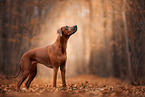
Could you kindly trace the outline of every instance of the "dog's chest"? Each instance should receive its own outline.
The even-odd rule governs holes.
[[[67,59],[67,56],[65,54],[61,54],[61,55],[52,56],[50,59],[52,64],[56,65],[60,65],[65,63]]]
[[[57,59],[60,64],[65,62],[67,58],[66,55],[60,55],[62,56],[57,56]]]

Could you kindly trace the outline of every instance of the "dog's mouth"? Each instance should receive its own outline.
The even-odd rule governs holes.
[[[77,30],[77,25],[74,25],[72,29],[72,33],[71,31],[70,35],[74,34]]]

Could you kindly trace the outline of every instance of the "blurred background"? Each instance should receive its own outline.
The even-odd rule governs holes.
[[[78,25],[78,30],[75,34],[71,36],[68,42],[67,53],[68,58],[67,61],[67,77],[73,77],[82,74],[91,74],[103,77],[115,77],[130,80],[134,84],[143,84],[145,76],[145,5],[145,0],[0,0],[0,76],[16,75],[19,67],[19,62],[22,55],[29,50],[34,48],[48,45],[53,43],[57,37],[57,29],[65,25]],[[37,78],[48,79],[52,76],[52,70],[40,64],[39,63]]]

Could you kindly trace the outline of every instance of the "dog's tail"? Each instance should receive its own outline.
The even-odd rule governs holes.
[[[21,69],[21,67],[19,65],[19,70],[15,76],[8,76],[4,77],[7,79],[16,78],[19,76]]]

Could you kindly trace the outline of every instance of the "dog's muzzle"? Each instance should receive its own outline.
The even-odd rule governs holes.
[[[74,25],[72,29],[72,33],[71,31],[70,35],[74,34],[77,30],[77,25]]]

